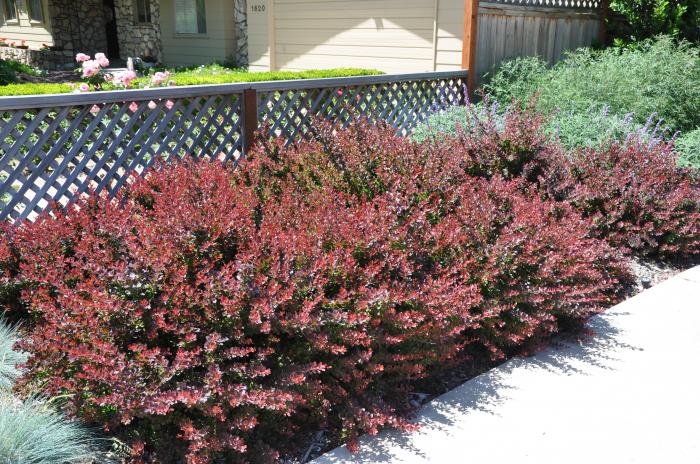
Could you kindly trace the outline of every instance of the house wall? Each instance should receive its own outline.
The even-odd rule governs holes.
[[[156,0],[150,1],[151,11],[151,23],[137,23],[134,0],[115,0],[115,12],[120,56],[124,61],[130,57],[150,57],[159,61],[163,60],[160,20],[160,3]]]
[[[248,0],[249,56],[251,70],[299,70],[317,68],[348,67],[372,68],[391,73],[458,70],[462,68],[462,45],[464,30],[464,0]],[[504,60],[518,56],[539,55],[550,62],[559,61],[567,50],[591,45],[599,33],[600,13],[594,10],[514,5],[515,0],[494,0],[480,3],[477,40],[477,65],[475,71],[478,77],[490,71]]]
[[[2,8],[0,8],[0,37],[7,39],[7,42],[21,42],[21,40],[26,40],[28,46],[32,49],[40,49],[44,44],[53,45],[53,38],[51,34],[51,22],[49,13],[48,0],[43,0],[44,14],[45,22],[30,21],[28,9],[24,0],[17,0],[18,12],[16,21],[9,22],[3,17],[4,13]]]
[[[75,53],[81,52],[93,55],[98,52],[103,52],[107,51],[107,45],[102,0],[50,0],[48,11],[51,23],[51,29],[54,45],[61,47],[70,52]]]
[[[207,34],[178,34],[175,30],[175,0],[161,0],[160,19],[163,54],[163,62],[169,66],[177,66],[197,64],[207,64],[212,62],[229,60],[235,57],[236,49],[234,0],[205,0]]]
[[[269,69],[272,50],[275,69],[300,70],[317,68],[354,67],[376,68],[386,72],[410,72],[434,70],[436,14],[442,10],[458,4],[463,8],[463,0],[327,0],[323,2],[308,0],[248,0],[249,47],[249,57],[252,69]],[[447,40],[454,31],[444,28],[441,33]],[[268,24],[274,26],[270,32]]]
[[[18,0],[18,21],[8,22],[0,17],[0,36],[10,42],[20,43],[24,39],[31,50],[16,50],[4,47],[0,52],[0,58],[13,59],[35,66],[48,69],[59,69],[75,67],[74,54],[78,52],[92,54],[106,50],[106,38],[102,0],[43,0],[44,22],[30,21],[26,0]],[[55,50],[37,52],[46,46],[50,46]],[[0,15],[4,14],[0,8]]]

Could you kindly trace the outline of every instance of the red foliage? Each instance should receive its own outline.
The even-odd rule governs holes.
[[[23,348],[31,353],[27,382],[40,378],[48,395],[71,393],[69,404],[73,413],[142,441],[146,458],[169,462],[186,453],[188,462],[207,462],[214,456],[234,457],[249,450],[250,459],[260,459],[262,449],[273,460],[280,437],[303,427],[331,424],[353,438],[360,430],[372,433],[385,424],[406,428],[406,384],[457,354],[463,313],[479,301],[474,288],[451,287],[413,258],[408,228],[398,227],[391,200],[356,205],[335,191],[299,196],[293,189],[283,193],[278,204],[268,204],[258,228],[254,223],[255,201],[249,190],[232,186],[230,171],[211,164],[183,165],[154,172],[131,188],[124,203],[95,200],[55,220],[46,216],[33,224],[25,224],[14,237],[23,257],[22,277],[34,283],[24,296],[38,321]],[[172,443],[177,435],[182,446]]]
[[[601,238],[629,253],[644,257],[667,259],[683,258],[700,255],[700,179],[688,170],[677,168],[671,145],[660,143],[652,145],[644,141],[632,140],[624,144],[616,143],[597,150],[587,149],[559,158],[557,162],[552,164],[542,182],[543,188],[554,198],[567,201],[592,222],[592,235]]]
[[[434,161],[410,156],[420,151],[408,142],[384,137],[380,129],[361,128],[339,136],[336,159],[323,156],[324,149],[284,153],[288,159],[261,152],[234,173],[215,164],[182,164],[151,172],[115,201],[94,199],[60,217],[43,216],[34,224],[25,223],[12,234],[10,246],[22,259],[17,280],[32,282],[22,295],[36,322],[23,348],[31,354],[25,385],[40,381],[48,395],[67,393],[70,411],[131,441],[137,461],[206,463],[214,459],[271,461],[290,447],[289,435],[328,426],[352,442],[360,432],[375,433],[381,426],[411,427],[406,418],[411,383],[472,353],[486,353],[497,358],[525,342],[555,331],[560,320],[580,319],[610,303],[625,272],[616,255],[605,243],[585,237],[590,225],[564,205],[539,200],[515,181],[472,179],[461,183],[437,169],[453,160]]]
[[[472,115],[474,129],[469,131],[461,131],[455,136],[437,142],[445,146],[445,149],[459,159],[460,171],[469,176],[490,178],[496,176],[501,176],[508,179],[519,179],[535,183],[553,159],[562,155],[561,147],[550,142],[543,128],[544,118],[534,110],[534,102],[526,108],[510,110],[500,117],[491,112],[479,117]]]

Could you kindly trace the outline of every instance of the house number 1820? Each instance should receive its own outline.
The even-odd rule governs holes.
[[[253,13],[260,12],[265,12],[266,8],[264,4],[253,4],[252,7],[252,11]]]

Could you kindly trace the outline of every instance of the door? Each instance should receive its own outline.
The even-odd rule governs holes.
[[[120,57],[118,34],[115,11],[115,0],[103,0],[103,7],[106,32],[107,46],[107,54],[110,59],[119,59]]]

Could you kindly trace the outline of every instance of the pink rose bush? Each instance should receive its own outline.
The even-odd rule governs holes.
[[[111,62],[104,53],[97,53],[92,57],[83,53],[78,53],[75,58],[76,62],[81,64],[77,71],[85,81],[77,86],[75,93],[85,93],[94,90],[125,89],[131,89],[138,77],[135,71],[129,70],[113,73],[105,72]],[[176,82],[171,77],[171,73],[167,71],[161,71],[153,74],[148,83],[141,86],[145,88],[175,86]],[[128,107],[132,113],[137,113],[139,106],[138,102],[131,102]],[[159,100],[152,100],[147,103],[147,107],[152,110],[157,109]],[[167,99],[163,105],[169,110],[174,107],[174,101]],[[99,112],[99,107],[95,106],[90,111],[95,113],[95,107]]]
[[[111,75],[104,70],[111,64],[104,53],[96,53],[93,60],[89,55],[82,53],[78,53],[75,58],[76,62],[81,64],[77,71],[85,81],[77,90],[79,92],[86,92],[93,89],[98,90],[103,89],[104,84],[111,81]],[[85,88],[86,84],[89,87]]]
[[[155,86],[161,86],[165,83],[169,81],[170,73],[167,71],[163,72],[157,72],[152,76],[151,77],[151,84]]]

